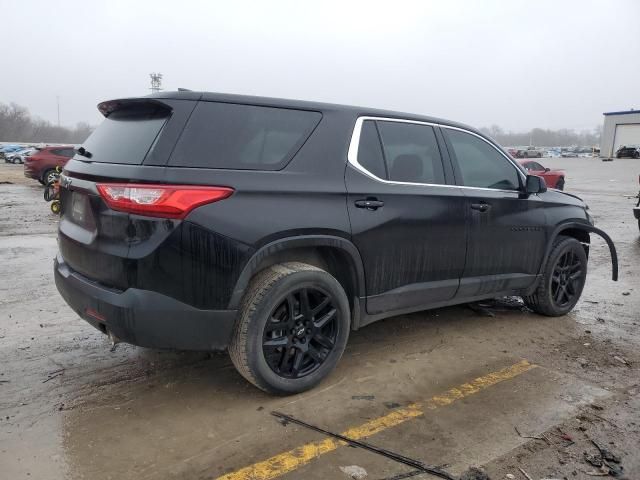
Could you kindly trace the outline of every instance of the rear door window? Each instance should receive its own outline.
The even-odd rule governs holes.
[[[127,108],[111,112],[82,145],[91,155],[90,161],[94,162],[107,163],[141,165],[169,117],[169,109],[147,105]],[[85,157],[78,157],[84,160],[90,160]]]
[[[362,167],[372,174],[381,179],[388,179],[381,145],[376,125],[374,121],[364,121],[362,127],[360,134],[360,144],[359,142],[357,161]]]
[[[319,112],[238,104],[211,102],[200,102],[196,107],[169,161],[169,166],[207,168],[263,170],[277,170],[285,166],[305,142],[319,122],[322,116]]]
[[[402,122],[377,121],[389,178],[392,181],[431,184],[444,184],[444,176],[442,162],[438,145],[432,126]]]

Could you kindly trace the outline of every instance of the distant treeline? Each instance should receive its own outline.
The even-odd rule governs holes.
[[[557,146],[561,147],[580,146],[598,146],[600,142],[601,130],[600,126],[592,130],[585,130],[578,132],[570,129],[550,130],[535,128],[528,132],[517,133],[511,132],[505,132],[500,126],[494,125],[488,128],[480,128],[482,132],[490,136],[503,146],[523,146],[527,145],[540,146]]]
[[[60,127],[42,119],[36,117],[32,117],[27,108],[21,106],[14,103],[7,105],[0,102],[0,141],[8,142],[35,143],[61,143],[78,144],[83,142],[89,135],[92,131],[94,127],[84,122],[78,123],[75,128]]]

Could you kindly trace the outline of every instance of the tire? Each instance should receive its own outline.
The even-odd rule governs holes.
[[[55,170],[53,169],[47,169],[43,174],[41,183],[45,185],[46,185],[50,183],[55,180],[56,175],[57,175]]]
[[[326,271],[304,263],[293,262],[274,265],[258,273],[251,282],[243,299],[229,349],[231,359],[240,374],[257,387],[269,393],[283,395],[295,394],[312,388],[321,382],[335,367],[343,354],[348,339],[350,326],[350,312],[348,299],[340,283]],[[322,308],[325,298],[329,303]],[[313,314],[304,316],[304,310]],[[319,321],[327,320],[319,327]],[[305,303],[311,308],[303,309]]]
[[[532,295],[523,297],[525,304],[534,311],[539,314],[547,316],[562,316],[572,310],[578,301],[584,287],[587,271],[587,256],[585,250],[580,242],[573,237],[559,236],[554,240],[551,252],[544,267],[543,274],[538,286]]]
[[[50,182],[45,185],[43,193],[44,200],[48,202],[49,201],[53,200],[55,195],[55,182]]]
[[[555,188],[559,190],[564,190],[565,183],[565,179],[564,177],[560,177],[556,183],[556,187]]]

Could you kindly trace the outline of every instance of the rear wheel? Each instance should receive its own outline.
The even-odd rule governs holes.
[[[243,301],[229,350],[232,361],[242,375],[257,387],[270,393],[281,394],[294,394],[312,388],[331,372],[341,357],[348,338],[350,322],[350,310],[346,294],[337,280],[325,271],[307,264],[292,262],[272,266],[257,274],[252,281]]]
[[[565,181],[564,177],[560,177],[557,182],[555,188],[559,190],[563,190],[565,185]]]
[[[525,304],[537,313],[548,316],[561,316],[571,311],[578,301],[584,287],[587,271],[587,256],[581,243],[573,237],[558,236],[555,241],[551,252],[544,268],[543,274],[537,289],[531,296],[523,297]]]

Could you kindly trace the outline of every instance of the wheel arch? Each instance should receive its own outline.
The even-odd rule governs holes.
[[[574,238],[582,243],[586,244],[590,244],[590,234],[593,233],[603,238],[609,248],[612,266],[612,280],[618,281],[618,260],[616,248],[611,238],[603,231],[589,224],[574,222],[569,222],[557,226],[551,235],[547,246],[543,260],[540,267],[540,273],[547,261],[551,252],[555,239],[560,235],[568,236]]]
[[[365,296],[365,285],[363,264],[359,252],[353,243],[346,239],[340,237],[328,235],[305,235],[276,240],[258,249],[245,265],[236,282],[229,304],[228,309],[238,309],[245,291],[254,275],[268,267],[279,263],[295,261],[310,264],[321,268],[334,276],[344,289],[347,295],[352,315],[352,328],[357,328],[359,324],[360,310],[360,303],[357,299]]]

